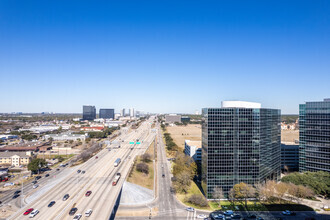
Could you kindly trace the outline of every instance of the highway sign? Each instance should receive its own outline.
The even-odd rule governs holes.
[[[129,142],[129,144],[134,144],[134,142]]]
[[[140,142],[136,142],[136,144],[142,144]]]

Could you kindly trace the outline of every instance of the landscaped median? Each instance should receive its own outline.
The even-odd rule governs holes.
[[[154,156],[154,142],[152,142],[145,153],[142,155],[136,157],[134,161],[134,164],[126,181],[152,190],[154,189],[154,178],[155,174],[153,161],[155,157]]]

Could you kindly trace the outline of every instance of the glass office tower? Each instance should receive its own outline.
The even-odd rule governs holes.
[[[108,119],[114,119],[114,109],[100,109],[99,112],[99,118]]]
[[[324,99],[324,101],[314,102],[306,102],[306,104],[301,104],[299,107],[299,143],[300,147],[299,152],[299,171],[323,171],[330,172],[330,99]]]
[[[95,106],[83,106],[83,120],[92,120],[96,119],[96,110]]]
[[[221,186],[226,196],[233,186],[238,183],[243,182],[250,184],[254,184],[263,182],[267,179],[279,180],[280,176],[281,163],[280,158],[280,110],[261,108],[261,104],[246,102],[234,102],[222,102],[222,108],[204,108],[202,111],[203,118],[202,131],[202,170],[203,188],[208,198],[212,198],[212,194],[214,186]]]

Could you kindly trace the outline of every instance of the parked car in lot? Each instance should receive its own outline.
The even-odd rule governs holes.
[[[27,215],[31,213],[34,209],[32,208],[28,209],[23,213],[23,215]]]
[[[65,194],[63,198],[63,201],[65,201],[69,198],[69,194]]]
[[[92,191],[87,191],[85,195],[87,197],[89,197],[91,195]]]
[[[74,208],[71,209],[69,213],[69,215],[73,216],[77,211],[78,209],[74,207]]]
[[[56,202],[55,201],[51,201],[48,205],[48,207],[52,207]]]
[[[247,217],[251,219],[256,219],[258,217],[254,214],[249,214]]]
[[[234,219],[241,219],[241,216],[238,214],[233,214],[231,218]]]
[[[231,210],[228,210],[224,212],[224,215],[229,216],[233,215],[235,213]]]
[[[297,214],[294,212],[289,211],[291,210],[286,210],[281,213],[284,215],[290,216],[294,216]]]
[[[73,219],[75,220],[79,220],[82,216],[81,214],[76,214],[78,215],[75,215]]]
[[[190,212],[194,212],[196,210],[194,208],[190,207],[186,208],[186,210]]]
[[[88,217],[92,214],[93,210],[92,209],[88,209],[85,213],[85,217]]]
[[[36,209],[32,211],[29,216],[31,218],[35,217],[35,216],[40,212]]]

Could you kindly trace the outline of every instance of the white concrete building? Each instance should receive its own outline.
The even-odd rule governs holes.
[[[87,132],[86,134],[73,134],[67,133],[69,134],[52,134],[46,135],[44,136],[45,140],[49,140],[47,139],[51,138],[55,141],[63,141],[70,140],[77,141],[79,138],[81,141],[85,141],[85,140],[88,136]]]
[[[195,161],[199,161],[200,162],[202,157],[201,142],[202,141],[195,141],[185,140],[185,146],[184,153],[190,157],[192,157]]]

